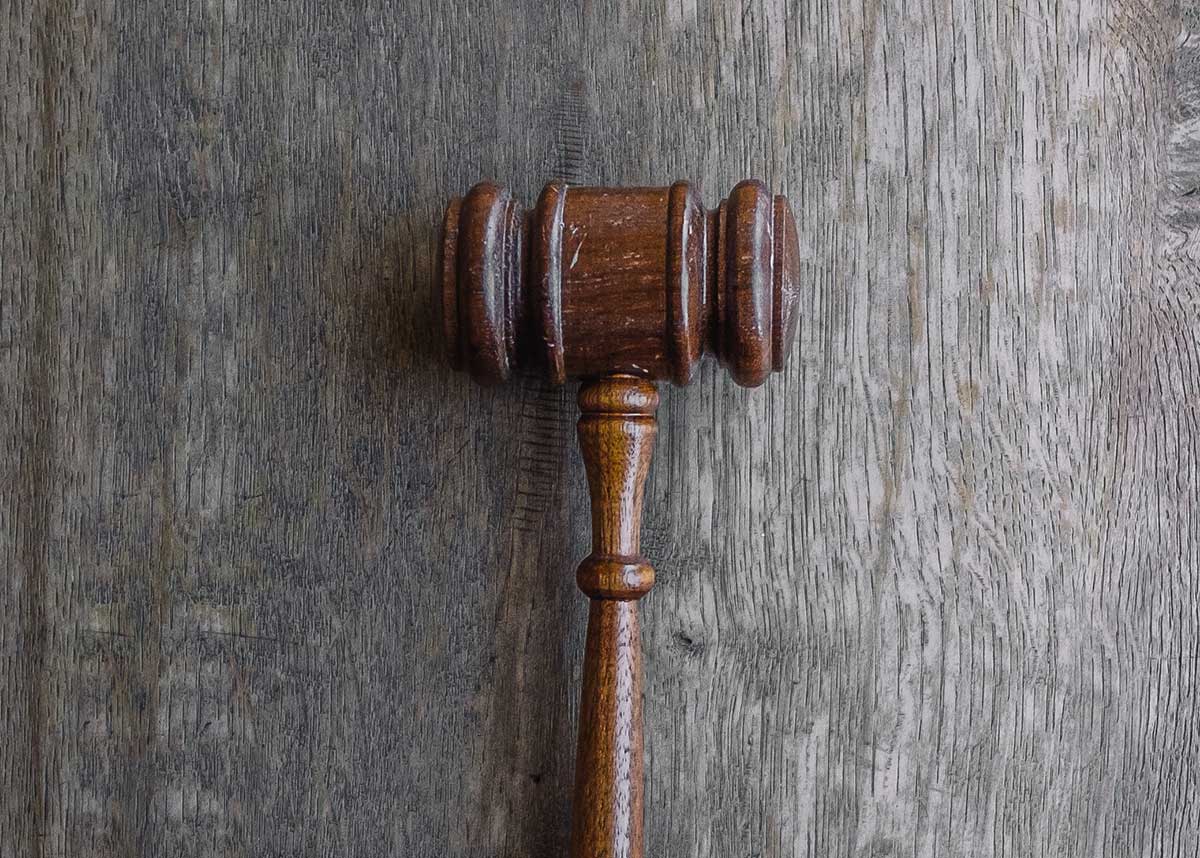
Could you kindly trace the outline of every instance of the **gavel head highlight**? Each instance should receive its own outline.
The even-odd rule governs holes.
[[[798,245],[794,217],[784,196],[773,196],[760,181],[739,182],[716,210],[707,210],[686,181],[661,188],[607,188],[547,184],[533,210],[525,211],[505,188],[485,181],[449,203],[445,214],[437,285],[442,309],[442,322],[451,363],[484,383],[499,383],[516,371],[540,372],[555,383],[618,373],[687,385],[704,353],[714,352],[740,386],[756,386],[784,365],[797,324]]]

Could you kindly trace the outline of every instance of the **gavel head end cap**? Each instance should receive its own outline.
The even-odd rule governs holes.
[[[435,288],[441,308],[442,327],[451,366],[466,370],[484,384],[504,382],[515,369],[519,317],[522,311],[520,290],[525,240],[525,223],[520,206],[513,200],[508,190],[489,181],[476,184],[464,198],[454,198],[446,208]]]
[[[716,297],[715,352],[739,385],[751,387],[762,384],[773,371],[781,371],[794,339],[797,323],[799,253],[795,221],[785,196],[772,196],[766,186],[755,179],[738,183],[719,209],[717,231],[718,288]]]

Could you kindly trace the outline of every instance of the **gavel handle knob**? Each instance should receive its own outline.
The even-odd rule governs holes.
[[[643,493],[657,428],[655,416],[659,398],[653,383],[633,376],[614,375],[587,382],[580,388],[578,435],[589,482],[592,518],[592,553],[579,565],[577,583],[590,600],[580,712],[571,844],[571,858],[640,858],[643,854],[643,806],[644,784],[642,713],[642,672],[637,602],[654,584],[654,570],[639,552]]]

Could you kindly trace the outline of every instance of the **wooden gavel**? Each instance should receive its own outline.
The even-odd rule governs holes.
[[[642,858],[643,844],[642,676],[637,602],[654,584],[654,569],[640,553],[641,504],[656,431],[657,379],[687,385],[704,353],[713,351],[742,386],[757,386],[783,367],[797,324],[798,249],[795,222],[787,201],[756,181],[742,181],[715,210],[706,210],[690,185],[681,181],[667,188],[603,188],[547,184],[533,210],[527,212],[500,186],[483,182],[449,203],[445,216],[437,285],[450,361],[483,383],[499,383],[520,369],[540,373],[556,383],[580,377],[578,435],[590,487],[593,552],[577,567],[577,585],[590,599],[576,765],[571,848],[573,858]]]

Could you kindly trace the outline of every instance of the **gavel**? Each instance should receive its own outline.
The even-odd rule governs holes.
[[[740,386],[755,387],[784,366],[797,325],[798,244],[794,217],[784,196],[772,196],[761,181],[740,181],[715,210],[708,210],[686,181],[659,188],[605,188],[547,184],[532,211],[526,211],[503,186],[482,182],[446,207],[436,288],[450,363],[486,385],[503,382],[517,372],[536,373],[557,384],[580,378],[578,436],[589,484],[593,549],[576,570],[576,584],[590,599],[581,695],[570,852],[572,858],[641,858],[643,851],[643,764],[642,675],[637,602],[653,588],[655,571],[640,550],[643,491],[656,434],[657,380],[688,384],[704,354],[714,353]]]

